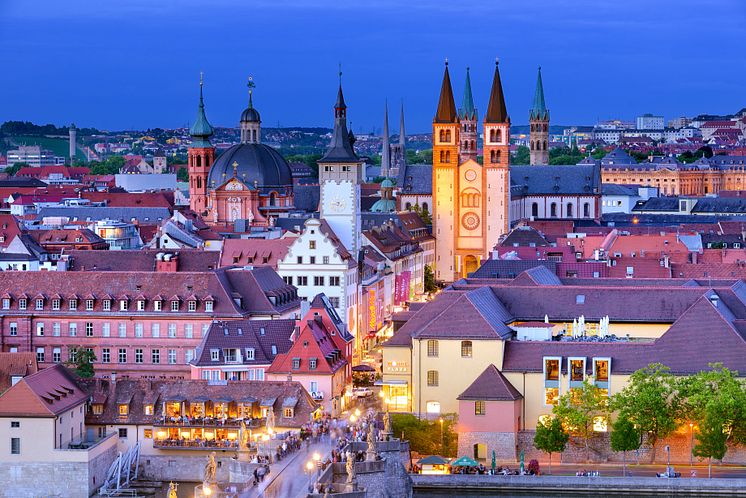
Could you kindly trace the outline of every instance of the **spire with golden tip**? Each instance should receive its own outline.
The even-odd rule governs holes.
[[[499,70],[499,60],[496,58],[495,65],[495,69],[491,91],[488,105],[484,120],[490,123],[498,123],[511,122],[507,112],[504,97]]]

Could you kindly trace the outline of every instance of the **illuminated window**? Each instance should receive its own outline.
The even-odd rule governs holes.
[[[544,404],[547,406],[551,406],[556,405],[558,400],[559,394],[559,388],[545,388]]]
[[[605,359],[595,358],[594,361],[594,377],[597,382],[609,382],[609,359]]]
[[[461,356],[467,358],[473,357],[472,356],[472,341],[462,341],[461,344]]]
[[[569,374],[571,382],[582,382],[585,377],[585,358],[571,358],[569,361]]]
[[[118,411],[119,415],[124,416],[126,416],[128,413],[128,405],[124,404],[120,404],[118,407]]]
[[[152,429],[144,429],[143,436],[146,439],[152,439],[153,437],[153,433]]]
[[[478,400],[480,401],[475,401],[475,415],[479,415],[480,416],[486,415],[486,405],[485,401]]]
[[[559,381],[560,359],[556,358],[547,359],[546,358],[544,363],[545,371],[545,380],[550,381]]]
[[[428,357],[438,357],[439,353],[439,344],[437,340],[432,340],[432,339],[427,341],[427,353]]]
[[[593,432],[607,432],[608,428],[608,422],[606,416],[597,416],[593,418]]]
[[[284,408],[283,410],[283,414],[284,418],[293,418],[294,414],[294,409],[292,408]]]
[[[152,404],[149,404],[144,406],[144,414],[147,415],[153,415],[154,411],[154,408]]]

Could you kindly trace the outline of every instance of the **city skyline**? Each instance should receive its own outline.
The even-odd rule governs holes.
[[[156,6],[137,0],[121,5],[105,5],[79,0],[61,6],[50,2],[32,9],[18,1],[0,6],[0,41],[6,49],[6,67],[11,68],[0,83],[5,102],[0,120],[25,120],[62,125],[70,122],[109,130],[184,127],[194,119],[200,71],[205,72],[205,95],[208,117],[214,125],[235,127],[248,99],[245,80],[251,74],[256,82],[255,101],[266,126],[329,126],[340,62],[354,130],[381,130],[385,99],[393,106],[404,100],[409,133],[427,132],[435,110],[435,96],[445,58],[449,59],[457,101],[463,90],[466,67],[470,67],[475,100],[481,118],[486,107],[494,58],[499,57],[512,123],[526,125],[538,66],[542,66],[547,102],[556,124],[591,124],[605,118],[630,118],[646,112],[672,117],[705,113],[733,113],[745,105],[739,99],[746,58],[733,41],[745,32],[746,6],[733,1],[710,2],[695,18],[690,12],[702,2],[657,2],[654,6],[635,1],[619,5],[597,5],[586,2],[565,2],[495,5],[471,0],[458,9],[427,1],[404,3],[389,1],[370,6],[355,3],[339,6],[329,2],[276,6],[264,1],[245,5],[227,0],[210,7],[211,16],[206,19],[197,2],[162,3]],[[704,26],[717,26],[717,37],[698,35]]]

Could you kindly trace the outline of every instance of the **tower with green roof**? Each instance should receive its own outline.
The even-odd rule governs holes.
[[[188,161],[190,204],[190,208],[195,212],[201,215],[206,212],[207,202],[208,178],[211,167],[215,160],[215,149],[209,140],[215,131],[206,118],[203,94],[203,78],[200,74],[200,92],[198,110],[196,118],[190,129],[190,134],[192,142],[188,150]]]
[[[548,148],[549,136],[549,123],[550,115],[545,102],[542,78],[541,73],[541,67],[539,67],[535,92],[532,106],[529,113],[530,131],[530,139],[529,143],[530,153],[530,164],[535,165],[547,165],[549,152]]]
[[[463,163],[470,159],[477,160],[477,128],[478,114],[474,102],[472,92],[469,67],[467,67],[463,99],[461,108],[459,110],[459,120],[461,129],[460,133],[459,156],[459,163]]]

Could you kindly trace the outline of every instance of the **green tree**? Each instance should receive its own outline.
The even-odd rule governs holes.
[[[595,159],[601,159],[606,156],[607,153],[604,148],[600,147],[598,147],[592,151],[591,156]]]
[[[69,357],[72,359],[65,363],[72,368],[80,378],[92,378],[95,374],[93,364],[97,359],[92,349],[86,349],[80,346],[69,348]]]
[[[457,452],[457,436],[455,431],[456,419],[456,414],[442,414],[442,423],[437,419],[432,421],[420,419],[410,414],[392,414],[392,431],[397,437],[403,434],[403,438],[409,441],[411,450],[423,454],[438,454],[449,457],[455,457]]]
[[[183,182],[188,182],[189,180],[188,170],[186,167],[182,167],[177,170],[177,180]]]
[[[429,211],[425,208],[420,206],[419,204],[415,204],[412,208],[413,211],[419,215],[419,216],[426,225],[432,225],[432,220]]]
[[[682,408],[678,393],[676,380],[667,367],[657,362],[633,373],[626,387],[612,399],[612,408],[618,411],[620,416],[627,418],[637,426],[642,433],[647,435],[647,439],[652,448],[652,459],[655,460],[655,446],[659,439],[667,437],[675,430],[682,415]]]
[[[641,435],[639,429],[627,418],[621,415],[612,425],[612,430],[610,436],[610,443],[612,451],[623,452],[623,475],[626,476],[626,455],[627,451],[637,450],[641,443],[640,437]]]
[[[426,265],[424,269],[424,291],[427,293],[431,293],[437,291],[437,286],[435,280],[435,275],[430,265]]]
[[[513,155],[511,159],[511,164],[520,165],[526,165],[530,164],[530,151],[528,147],[524,146],[519,146],[516,151]]]
[[[23,162],[17,162],[12,165],[7,167],[3,170],[2,171],[8,174],[9,177],[15,176],[21,168],[29,166],[27,163]]]
[[[559,398],[557,403],[553,408],[553,413],[569,431],[571,435],[578,437],[583,440],[586,452],[586,460],[590,459],[589,439],[595,435],[594,426],[595,418],[606,416],[608,411],[608,399],[606,394],[589,380],[585,379],[580,387],[570,389],[570,391]]]
[[[547,421],[539,421],[536,427],[533,443],[536,448],[547,453],[549,457],[549,474],[552,474],[551,466],[553,453],[561,453],[565,448],[569,439],[569,435],[564,428],[562,422],[559,418],[555,417]]]
[[[727,449],[727,442],[728,436],[725,427],[725,418],[715,411],[707,415],[699,427],[696,438],[696,443],[693,448],[693,455],[702,458],[708,458],[708,477],[712,478],[712,458],[720,460],[725,456]]]

